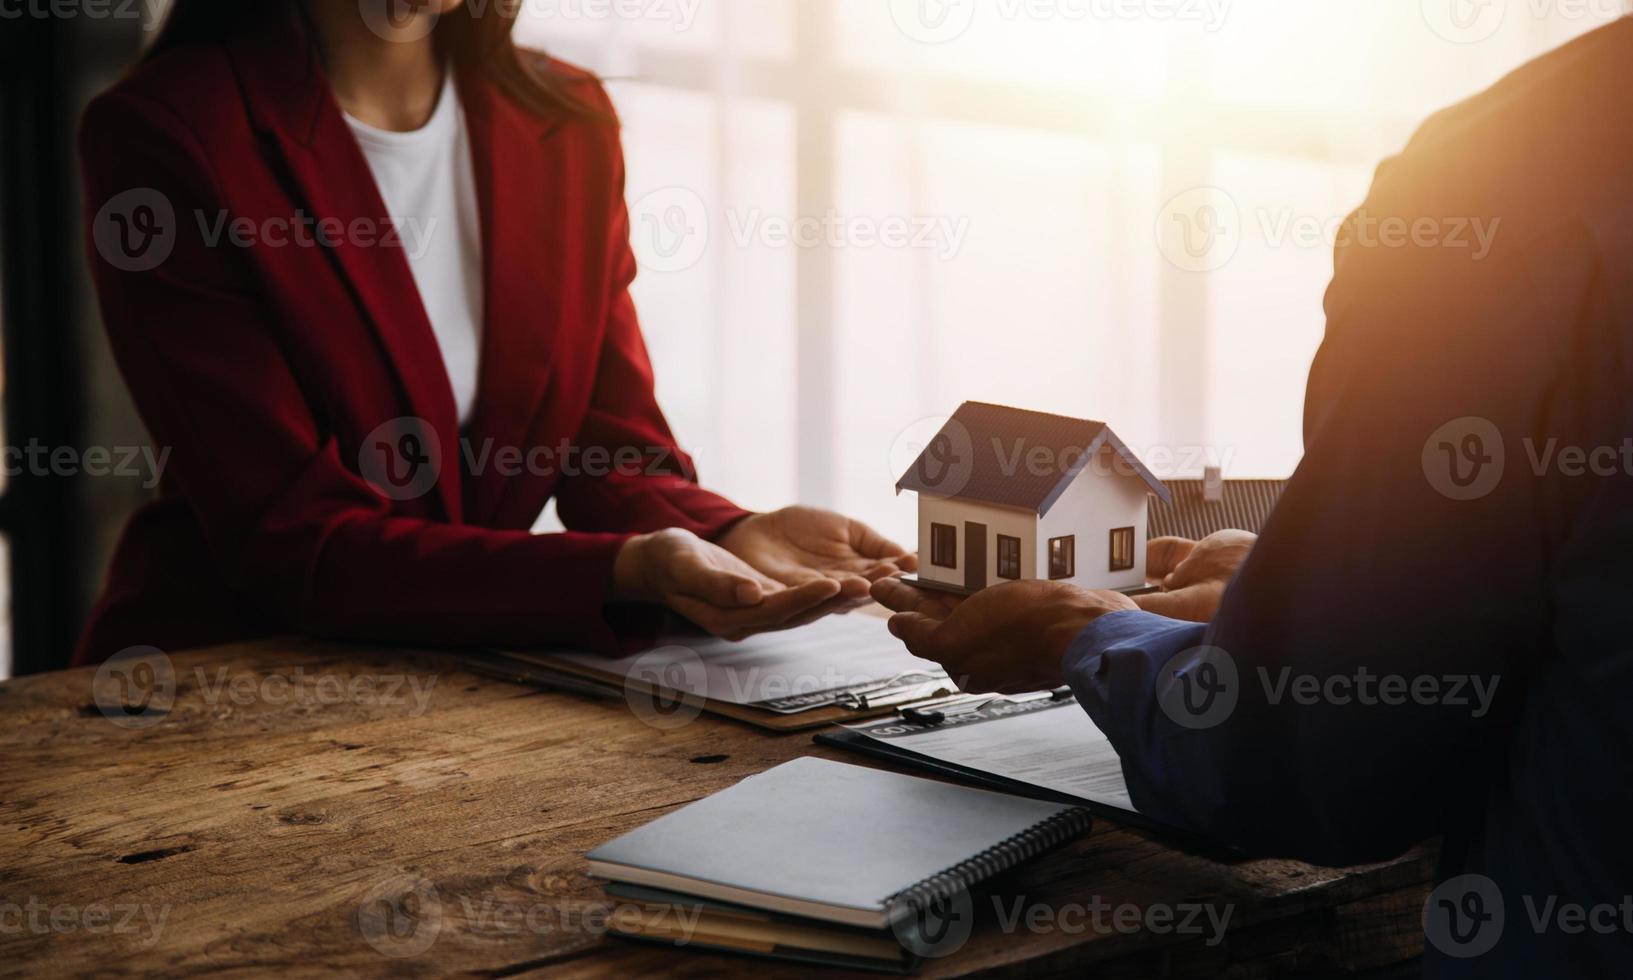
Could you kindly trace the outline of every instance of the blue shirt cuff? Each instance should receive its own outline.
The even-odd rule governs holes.
[[[1139,713],[1131,710],[1135,705],[1152,698],[1156,674],[1174,653],[1200,642],[1207,625],[1177,620],[1138,610],[1125,610],[1103,615],[1084,628],[1068,647],[1062,663],[1065,678],[1084,709],[1115,743],[1119,741],[1119,720],[1108,710],[1112,705],[1121,708],[1116,714],[1126,723]]]

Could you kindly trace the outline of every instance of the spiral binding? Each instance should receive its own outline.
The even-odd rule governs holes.
[[[1006,839],[978,854],[886,898],[883,903],[892,919],[900,915],[904,905],[916,916],[935,902],[949,900],[954,896],[995,875],[1008,870],[1088,831],[1092,824],[1092,814],[1085,808],[1072,808],[1057,813],[1022,832]]]

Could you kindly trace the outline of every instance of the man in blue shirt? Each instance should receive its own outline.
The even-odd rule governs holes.
[[[1435,116],[1378,175],[1367,201],[1346,226],[1326,301],[1327,333],[1310,375],[1305,413],[1306,455],[1259,539],[1236,532],[1190,546],[1154,541],[1149,560],[1168,590],[1139,600],[1047,582],[1011,582],[960,601],[887,581],[874,594],[895,610],[891,628],[917,654],[942,663],[971,690],[1010,692],[1067,684],[1120,752],[1134,803],[1148,815],[1257,853],[1339,865],[1386,859],[1427,838],[1444,836],[1440,882],[1425,909],[1425,971],[1435,977],[1633,975],[1633,401],[1633,125],[1633,22],[1621,20],[1532,63],[1473,100]],[[1478,222],[1492,234],[1483,253],[1468,230]]]

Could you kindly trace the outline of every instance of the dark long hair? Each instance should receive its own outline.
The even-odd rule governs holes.
[[[525,57],[516,47],[511,35],[521,0],[488,0],[478,4],[464,3],[439,19],[435,29],[436,43],[457,67],[476,70],[518,106],[539,115],[568,114],[611,121],[611,117],[573,95],[565,79],[542,64],[543,59]],[[269,15],[304,16],[299,0],[173,0],[160,31],[143,56],[145,61],[179,45],[221,43],[246,30],[252,30]]]

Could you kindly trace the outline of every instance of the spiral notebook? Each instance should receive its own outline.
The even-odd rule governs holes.
[[[859,928],[886,929],[938,900],[948,898],[1087,832],[1092,820],[1086,809],[808,757],[785,763],[663,817],[590,852],[590,873],[616,882]]]

